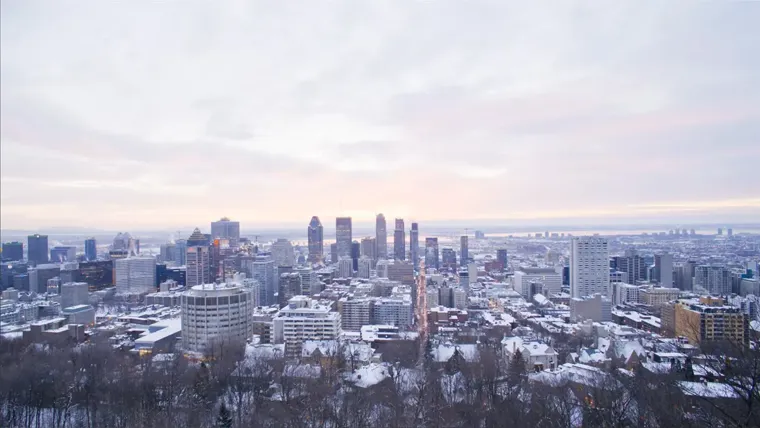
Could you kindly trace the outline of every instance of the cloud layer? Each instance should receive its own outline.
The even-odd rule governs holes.
[[[564,2],[352,1],[322,2],[110,3],[2,2],[0,37],[2,161],[2,228],[32,228],[61,225],[119,228],[203,224],[223,214],[251,224],[304,223],[314,214],[327,218],[345,213],[366,220],[376,212],[425,220],[626,218],[748,220],[760,218],[757,164],[760,154],[760,2],[614,2],[608,5]]]

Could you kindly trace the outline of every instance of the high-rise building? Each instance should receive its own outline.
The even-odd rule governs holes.
[[[596,236],[591,237],[574,237],[571,241],[570,264],[570,279],[571,297],[578,298],[598,293],[606,297],[610,296],[609,286],[610,282],[609,269],[610,269],[608,243],[606,239]]]
[[[389,298],[377,299],[374,304],[373,313],[373,320],[375,324],[384,325],[390,325],[397,326],[403,329],[407,329],[413,326],[413,311],[411,299],[407,294],[405,299],[393,298]]]
[[[277,285],[275,274],[275,261],[269,256],[262,255],[256,257],[252,264],[252,268],[251,277],[259,282],[261,286],[260,291],[259,301],[262,306],[268,306],[277,303],[274,296]]]
[[[618,271],[625,272],[628,276],[628,282],[632,284],[637,284],[647,279],[647,273],[648,267],[646,261],[639,255],[635,249],[631,248],[625,251],[625,255],[613,257],[612,263],[614,268]]]
[[[506,249],[498,249],[497,252],[497,260],[502,267],[502,270],[507,270],[509,266],[508,263],[508,253]]]
[[[469,260],[469,257],[468,236],[464,235],[460,237],[460,263],[463,265],[467,264]]]
[[[660,283],[661,286],[666,287],[673,287],[673,255],[666,253],[655,254],[655,280]]]
[[[308,261],[311,263],[318,263],[322,261],[324,257],[324,244],[323,227],[320,220],[317,216],[313,216],[307,228],[308,248]]]
[[[338,248],[337,243],[331,243],[330,246],[330,262],[334,264],[335,263],[337,263],[339,258],[338,253]]]
[[[418,223],[412,223],[410,233],[410,257],[413,264],[415,270],[419,269],[419,234]]]
[[[175,243],[175,260],[174,260],[177,265],[182,266],[186,264],[186,259],[187,241],[184,239],[178,239]]]
[[[543,284],[543,290],[548,293],[557,294],[561,293],[562,281],[562,275],[552,268],[521,267],[515,270],[513,278],[513,289],[528,299],[532,299],[533,295],[531,288],[531,284],[537,282]]]
[[[369,257],[365,256],[361,256],[358,262],[357,277],[360,278],[369,279],[371,275],[371,271],[372,261]]]
[[[183,293],[180,299],[181,305],[182,345],[185,350],[202,353],[211,352],[215,346],[223,346],[231,344],[245,344],[246,340],[253,335],[253,323],[254,303],[253,289],[235,284],[204,284],[193,286],[190,290]]]
[[[156,291],[156,267],[155,258],[151,256],[135,256],[114,260],[114,270],[116,289],[117,293],[126,295],[131,294],[146,294]]]
[[[32,265],[48,263],[48,235],[33,234],[28,236],[28,253],[27,260]]]
[[[373,262],[377,259],[376,254],[376,243],[375,238],[367,237],[361,239],[361,248],[360,255],[366,257],[370,258]]]
[[[308,267],[306,268],[300,268],[295,271],[301,276],[302,294],[307,295],[314,295],[322,291],[321,288],[321,283],[317,274],[318,273]]]
[[[358,268],[358,261],[360,257],[361,250],[360,245],[360,243],[356,241],[353,241],[351,246],[351,250],[352,270],[357,272]]]
[[[289,240],[283,238],[279,238],[272,244],[271,251],[276,267],[289,266],[295,266],[295,255],[292,244]]]
[[[404,227],[404,219],[395,219],[394,240],[394,259],[399,260],[405,260],[406,254],[405,245],[406,235]]]
[[[388,255],[387,240],[387,236],[386,219],[382,213],[376,216],[376,241],[377,251],[376,251],[378,259],[387,259]]]
[[[336,235],[337,253],[338,257],[351,257],[352,230],[352,221],[351,217],[338,217],[336,220]]]
[[[456,272],[457,267],[457,263],[456,254],[455,250],[451,248],[443,248],[441,251],[441,268],[452,272]]]
[[[160,244],[159,256],[161,262],[175,262],[176,258],[176,244],[172,243]]]
[[[281,309],[272,320],[273,330],[273,340],[275,344],[285,344],[286,355],[293,356],[300,355],[301,346],[305,340],[336,340],[341,332],[341,313],[331,311],[331,306],[322,304],[304,296],[297,296],[289,301],[287,306]]]
[[[207,284],[211,282],[211,272],[209,248],[208,246],[188,246],[186,252],[186,283],[189,288],[197,285]]]
[[[0,255],[0,259],[3,261],[18,261],[23,260],[23,243],[19,242],[6,242],[2,244],[2,252]]]
[[[60,265],[56,264],[39,264],[27,271],[29,283],[29,291],[35,292],[41,294],[47,292],[47,284],[48,280],[60,276]],[[23,289],[15,286],[15,277],[14,280],[14,288]]]
[[[693,288],[693,279],[695,275],[697,265],[695,261],[691,260],[684,262],[675,268],[675,277],[676,287],[684,291],[691,291]]]
[[[83,282],[72,282],[61,284],[61,308],[66,308],[79,305],[89,304],[89,287],[87,283]]]
[[[57,246],[50,249],[50,261],[54,263],[62,263],[72,261],[76,261],[76,247],[72,246]]]
[[[425,268],[431,268],[440,269],[438,238],[434,237],[428,237],[425,241]]]
[[[282,273],[279,278],[278,295],[278,304],[281,308],[293,297],[303,294],[303,288],[301,276],[298,272],[290,272],[288,273]]]
[[[696,266],[694,280],[694,291],[702,293],[708,293],[712,295],[727,295],[731,292],[730,271],[725,266],[715,265],[703,265]]]
[[[351,278],[353,275],[353,264],[352,259],[347,257],[342,257],[344,258],[340,258],[338,266],[338,274],[340,278]]]
[[[399,261],[396,261],[387,265],[386,270],[386,277],[392,281],[397,281],[404,285],[410,286],[413,288],[416,286],[413,266],[411,263]]]
[[[236,221],[232,221],[226,217],[222,217],[219,221],[211,222],[211,239],[225,239],[229,240],[229,245],[234,248],[239,245],[240,237],[240,224]]]
[[[373,317],[374,299],[370,298],[365,298],[343,297],[337,301],[338,311],[341,316],[342,331],[360,331],[362,326],[371,324]]]
[[[720,300],[702,297],[699,302],[685,301],[675,302],[673,314],[673,320],[669,320],[666,327],[666,321],[663,317],[663,330],[669,330],[677,336],[687,337],[690,343],[697,345],[704,341],[711,342],[729,341],[746,344],[749,339],[749,319],[740,307],[724,305]]]
[[[94,237],[85,240],[85,259],[88,261],[92,261],[97,260],[97,245],[96,241]]]

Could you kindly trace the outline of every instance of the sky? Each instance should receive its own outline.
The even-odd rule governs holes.
[[[248,225],[307,224],[313,214],[325,220],[344,214],[368,222],[377,213],[421,221],[581,222],[586,221],[756,221],[760,220],[760,2],[628,1],[603,2],[509,1],[379,1],[64,2],[11,0],[0,3],[0,126],[1,130],[0,225],[4,230],[68,226],[120,229],[201,225],[225,215]]]

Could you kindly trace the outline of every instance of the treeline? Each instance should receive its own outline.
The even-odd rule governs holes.
[[[717,396],[699,397],[683,393],[678,383],[694,374],[679,370],[655,376],[641,369],[626,371],[613,368],[597,376],[544,377],[541,382],[526,372],[519,352],[514,361],[504,361],[497,346],[483,347],[476,362],[468,361],[456,353],[448,362],[439,364],[426,357],[418,367],[407,361],[385,366],[382,381],[367,387],[358,376],[355,363],[341,356],[322,358],[311,365],[289,363],[280,358],[244,357],[243,348],[219,345],[211,362],[190,361],[179,353],[155,358],[114,349],[105,341],[94,339],[91,343],[74,347],[59,347],[0,339],[0,427],[157,427],[334,427],[338,428],[421,427],[740,427],[760,426],[760,364],[756,350],[749,350],[727,368],[725,360],[720,362],[730,394],[718,392]]]

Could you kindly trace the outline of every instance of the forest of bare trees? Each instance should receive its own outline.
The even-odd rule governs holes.
[[[114,349],[105,341],[96,340],[74,347],[59,347],[0,339],[0,427],[334,427],[356,428],[401,427],[697,427],[710,426],[743,427],[760,426],[760,370],[757,350],[742,348],[728,356],[723,349],[713,361],[728,389],[718,394],[686,394],[678,383],[694,376],[689,367],[676,367],[669,373],[654,375],[637,368],[630,370],[612,368],[591,379],[554,382],[526,372],[519,351],[511,361],[505,361],[497,346],[483,346],[476,361],[467,361],[457,356],[442,364],[425,357],[421,366],[411,358],[399,358],[387,365],[384,380],[370,386],[359,386],[351,362],[340,356],[322,359],[317,370],[278,358],[245,358],[243,348],[228,346],[214,350],[214,358],[206,362],[190,361],[179,352],[157,358]]]

